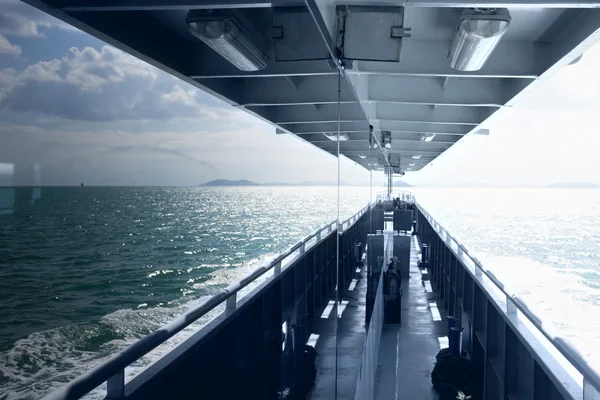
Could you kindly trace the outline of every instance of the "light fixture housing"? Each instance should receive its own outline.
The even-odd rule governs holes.
[[[324,136],[333,141],[338,141],[338,135],[334,133],[324,133]],[[349,140],[349,138],[347,134],[340,134],[339,137],[339,141],[345,141]]]
[[[430,142],[435,138],[436,134],[434,133],[427,133],[425,134],[420,134],[419,136],[421,141],[424,142]]]
[[[421,155],[414,155],[413,154],[412,159],[420,159],[421,157]]]
[[[361,155],[363,154],[357,156],[362,159],[366,159],[368,157],[365,155]]]
[[[509,11],[503,7],[496,9],[467,9],[462,13],[458,27],[452,43],[451,49],[448,56],[451,68],[461,71],[477,71],[482,68],[508,29],[511,19]]]
[[[187,14],[186,23],[191,34],[192,34],[223,57],[237,68],[243,71],[257,71],[263,69],[267,66],[267,57],[263,50],[252,40],[249,33],[242,28],[242,24],[233,17],[229,15],[222,15],[204,12],[200,12],[192,10]]]
[[[386,130],[382,130],[381,133],[381,144],[386,148],[390,149],[392,140],[391,131]]]
[[[415,166],[415,163],[410,163],[408,164],[410,168],[411,167]]]

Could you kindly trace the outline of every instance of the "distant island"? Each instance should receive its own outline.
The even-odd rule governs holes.
[[[414,186],[409,184],[404,181],[400,180],[401,181],[394,181],[393,183],[394,187],[414,187]]]
[[[203,184],[199,186],[217,186],[221,187],[226,186],[261,186],[260,184],[247,180],[232,180],[218,179]]]
[[[526,184],[502,184],[476,183],[462,182],[464,183],[452,184],[424,185],[420,186],[423,187],[456,188],[481,188],[504,189],[542,189],[546,188],[551,189],[551,188],[572,189],[595,189],[600,188],[600,185],[589,182],[575,182],[571,183],[565,182],[561,182],[544,185]]]
[[[600,188],[600,186],[596,184],[588,182],[584,182],[566,183],[560,182],[562,183],[556,183],[544,186],[547,188]]]
[[[235,180],[217,179],[200,185],[198,186],[221,187],[246,186],[337,186],[337,182],[321,181],[305,181],[297,183],[272,182],[264,183],[259,183],[247,180]],[[354,186],[342,181],[341,184],[343,186]]]

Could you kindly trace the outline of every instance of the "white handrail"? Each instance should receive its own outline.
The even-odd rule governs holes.
[[[600,393],[600,375],[596,369],[590,365],[568,340],[559,336],[548,327],[544,326],[542,319],[533,312],[516,293],[512,291],[496,277],[493,272],[485,268],[481,262],[462,244],[458,240],[451,236],[445,228],[441,225],[421,206],[417,203],[415,203],[420,212],[424,215],[429,222],[431,226],[447,245],[457,258],[460,261],[464,264],[465,260],[469,260],[474,264],[476,275],[484,274],[496,287],[500,291],[506,296],[507,313],[513,313],[517,310],[521,312],[531,323],[565,358],[584,377],[584,400],[599,398],[593,396]],[[457,244],[457,252],[450,245],[451,241]],[[447,240],[444,240],[443,233],[447,236]],[[587,386],[587,394],[585,389]]]

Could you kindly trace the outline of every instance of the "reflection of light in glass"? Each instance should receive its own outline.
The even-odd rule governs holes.
[[[11,186],[13,185],[14,164],[10,163],[0,163],[0,215],[5,215],[13,213],[14,203],[14,190]]]
[[[42,166],[37,164],[35,165],[34,166],[34,178],[33,185],[36,186],[41,186],[42,184]],[[32,205],[36,203],[41,197],[41,188],[39,187],[35,187],[32,192],[32,196],[31,203]]]
[[[13,210],[14,200],[14,189],[6,187],[7,188],[0,188],[0,215],[12,214]]]

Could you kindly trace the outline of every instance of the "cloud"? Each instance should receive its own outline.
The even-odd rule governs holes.
[[[14,0],[0,0],[0,33],[23,37],[34,37],[41,38],[45,37],[40,28],[58,28],[72,30],[76,29],[65,23],[20,1]]]
[[[0,54],[5,54],[17,56],[21,54],[21,47],[17,45],[12,44],[4,35],[0,34]]]
[[[88,46],[82,49],[73,48],[62,58],[49,61],[41,61],[28,67],[19,73],[5,70],[0,71],[0,111],[9,112],[26,112],[39,113],[71,120],[96,121],[140,120],[151,120],[175,118],[212,118],[220,116],[214,110],[197,102],[197,90],[193,88],[186,90],[168,78],[166,74],[147,64],[110,46],[104,46],[99,51]]]

